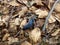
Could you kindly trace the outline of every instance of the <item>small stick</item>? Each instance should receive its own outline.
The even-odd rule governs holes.
[[[13,11],[15,7],[16,6],[14,6],[11,11],[9,19],[7,21],[7,26],[8,28],[8,24],[11,18],[12,18],[12,13],[15,11]]]
[[[46,25],[48,23],[48,19],[49,19],[55,7],[59,0],[57,0],[54,4],[52,8],[48,14],[48,17],[47,15],[46,20],[42,30],[45,31]]]
[[[42,32],[46,32],[45,28],[46,30],[46,25],[48,24],[48,20],[52,13],[55,7],[59,0],[56,0],[56,1],[53,6],[49,13],[48,12],[48,17],[47,15],[46,20],[42,30],[44,31]],[[43,41],[46,41],[46,38],[50,36],[46,35],[44,36],[47,36],[43,38]]]

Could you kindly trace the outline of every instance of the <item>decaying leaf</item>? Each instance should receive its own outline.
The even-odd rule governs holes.
[[[34,12],[37,8],[33,6],[29,8],[30,10]]]
[[[2,16],[2,20],[5,22],[8,21],[9,17],[9,15],[4,15],[6,16]]]
[[[20,25],[20,20],[21,19],[17,18],[15,20],[15,25]]]
[[[0,28],[4,28],[6,26],[4,22],[1,20],[0,23]]]
[[[28,8],[24,6],[23,6],[21,11],[19,11],[18,15],[19,13],[19,17],[24,16],[24,15],[28,10]]]
[[[58,29],[53,33],[50,35],[55,36],[60,32],[60,29]]]
[[[43,5],[41,0],[34,0],[37,5]]]
[[[10,37],[8,39],[8,44],[11,44],[15,42],[19,42],[18,38]]]
[[[52,13],[48,20],[48,25],[47,23],[45,30],[46,30],[45,34],[42,29],[43,29],[44,25],[44,24],[46,20],[45,20],[48,15],[49,12],[53,5],[56,0],[0,0],[0,45],[44,45],[48,45],[46,44],[47,42],[48,44],[49,45],[52,45],[50,44],[55,45],[58,43],[59,43],[60,37],[59,33],[60,35],[60,2],[57,3],[55,9]],[[46,36],[46,43],[43,40],[45,36],[46,33]],[[41,44],[41,42],[44,43],[44,44]]]
[[[27,22],[27,19],[25,19],[21,22],[20,26],[22,29],[24,25],[25,26]]]
[[[2,41],[5,41],[9,39],[7,38],[11,35],[8,33],[6,33],[3,38]]]
[[[38,15],[38,18],[44,18],[48,15],[48,11],[39,9],[34,12]]]
[[[5,33],[10,34],[7,32],[10,32],[6,29],[3,29],[2,32],[3,34],[7,34]]]
[[[16,32],[17,30],[17,26],[14,24],[16,23],[10,22],[9,28],[9,32]]]
[[[60,13],[55,15],[55,19],[59,21],[60,23]]]
[[[17,0],[13,0],[7,1],[9,0],[4,0],[3,2],[13,6],[19,6],[19,4],[15,1]]]
[[[32,44],[26,41],[25,41],[20,45],[32,45]]]
[[[39,28],[34,28],[36,29],[33,29],[29,35],[29,37],[32,41],[36,43],[40,38],[41,40],[41,32]]]
[[[50,24],[51,23],[52,23],[56,21],[56,20],[52,14],[48,20]]]
[[[60,12],[60,3],[57,3],[55,7],[55,11],[58,12]]]

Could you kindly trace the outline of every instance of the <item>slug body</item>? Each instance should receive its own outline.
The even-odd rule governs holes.
[[[34,22],[34,18],[30,18],[32,19],[29,19],[28,23],[23,27],[23,30],[30,29],[28,28],[33,27]]]

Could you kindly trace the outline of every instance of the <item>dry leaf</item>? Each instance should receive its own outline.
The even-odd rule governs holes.
[[[8,44],[11,44],[15,42],[19,42],[18,38],[10,37],[8,39]]]
[[[8,33],[9,31],[7,29],[3,29],[2,31],[3,35],[4,33]]]
[[[57,3],[55,7],[55,11],[58,12],[60,12],[60,3]]]
[[[11,31],[17,31],[17,27],[16,27],[15,23],[11,22],[10,22],[9,26],[10,24],[9,29]]]
[[[32,44],[26,41],[21,44],[22,45],[32,45]]]
[[[37,5],[43,5],[41,0],[34,0]]]
[[[9,39],[7,38],[11,35],[8,33],[6,33],[3,38],[2,41],[5,41]]]
[[[33,6],[29,8],[30,10],[34,12],[37,8]]]
[[[20,25],[20,20],[21,19],[17,18],[15,20],[15,25]]]
[[[3,22],[5,22],[9,19],[9,15],[6,15],[2,17]]]
[[[19,13],[19,17],[24,16],[24,15],[28,10],[28,8],[24,6],[23,6],[21,11],[19,11],[18,15]]]
[[[59,21],[60,23],[60,13],[55,15],[55,19]]]
[[[27,20],[25,19],[21,22],[20,26],[22,29],[24,25],[25,26],[27,22]]]
[[[29,37],[32,41],[36,43],[41,37],[41,32],[39,28],[34,28],[36,29],[33,29],[29,35]]]
[[[48,18],[49,23],[52,23],[56,21],[56,18],[55,20],[54,16],[51,15],[49,19]]]
[[[38,18],[44,18],[48,15],[48,11],[39,9],[34,12],[38,15]]]
[[[13,1],[7,3],[13,6],[19,6],[19,4],[15,1],[17,0],[13,0]]]
[[[60,32],[60,29],[58,29],[53,33],[50,35],[55,36]]]

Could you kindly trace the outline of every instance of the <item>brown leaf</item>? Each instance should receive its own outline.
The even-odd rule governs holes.
[[[5,41],[9,39],[7,38],[11,35],[8,33],[6,33],[3,38],[2,41]]]
[[[29,35],[29,37],[32,41],[36,43],[41,37],[41,32],[39,28],[34,28],[36,29],[33,29]]]
[[[48,15],[48,11],[39,9],[34,12],[38,15],[38,18],[44,18]]]
[[[55,36],[60,32],[60,29],[58,29],[53,33],[50,35]]]
[[[49,19],[48,18],[49,23],[52,23],[56,21],[56,18],[55,20],[54,16],[51,15]]]
[[[32,44],[26,41],[21,44],[22,45],[32,45]]]
[[[58,12],[60,12],[60,3],[57,3],[55,7],[55,11]]]

